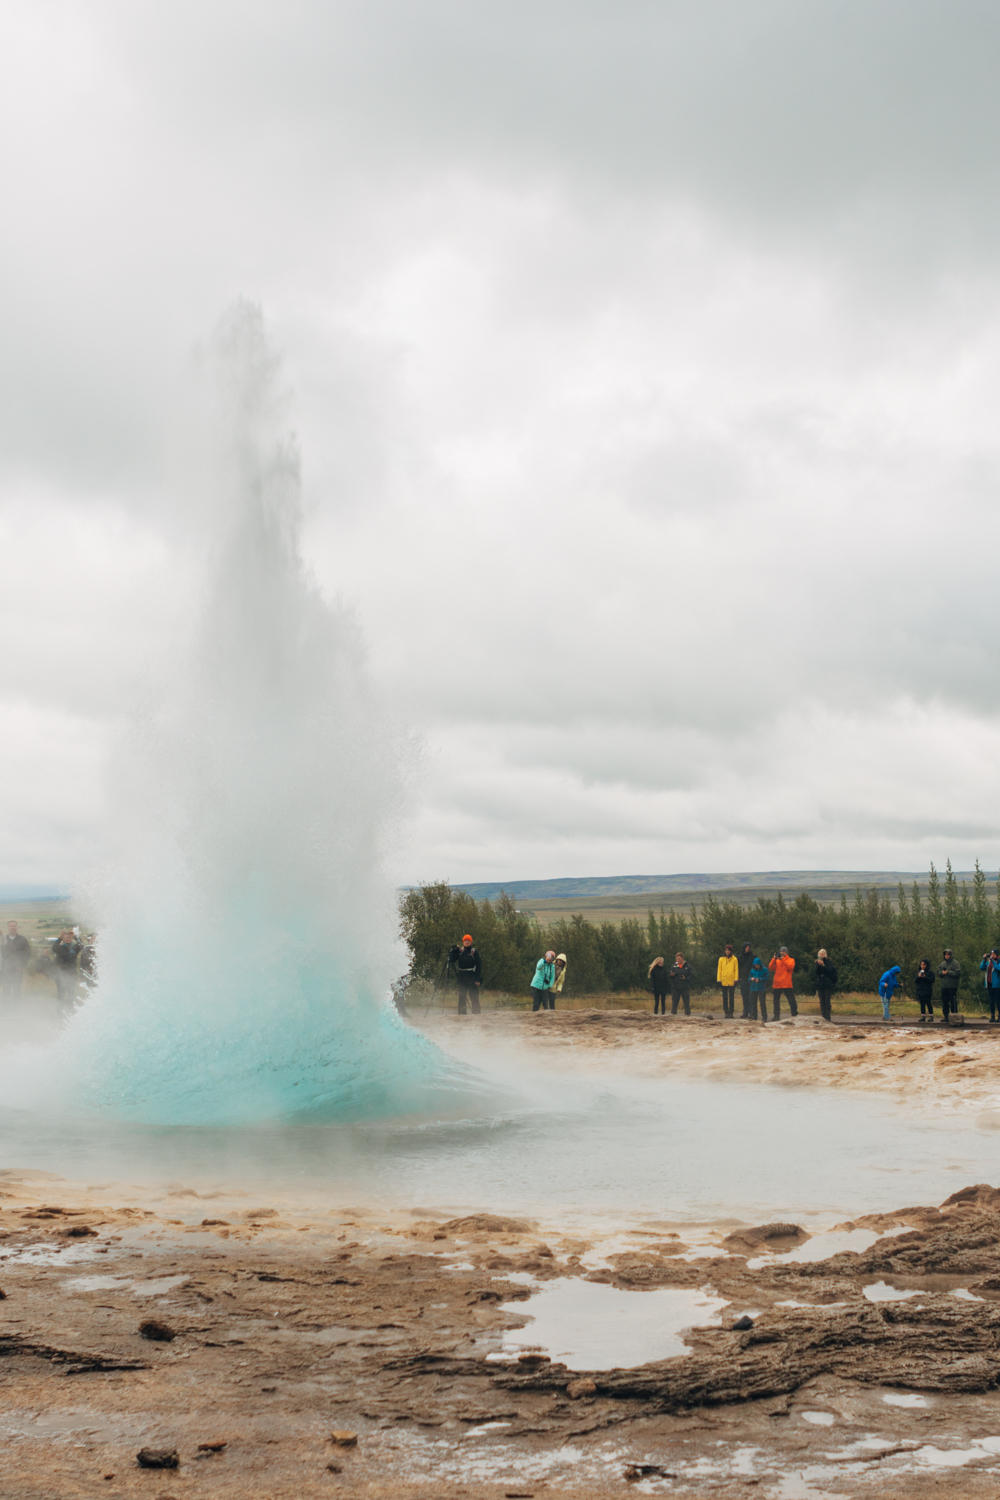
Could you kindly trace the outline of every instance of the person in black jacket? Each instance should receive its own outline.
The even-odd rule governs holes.
[[[471,935],[465,934],[461,946],[455,945],[450,951],[450,958],[455,968],[458,991],[458,1014],[463,1015],[467,1013],[467,1001],[471,1006],[472,1013],[480,1014],[480,1000],[479,995],[482,979],[482,963],[478,951],[474,948]]]
[[[815,976],[822,1019],[832,1022],[831,1005],[831,996],[837,980],[837,970],[830,960],[825,949],[821,949],[818,953],[815,968]]]
[[[678,1013],[678,1001],[683,1000],[685,1014],[690,1016],[690,993],[693,980],[693,971],[690,965],[685,960],[683,953],[677,953],[673,964],[668,975],[670,981],[672,1005],[671,1012],[674,1016]]]
[[[77,960],[82,947],[73,930],[64,930],[51,946],[58,1000],[64,1016],[68,1016],[76,1005],[78,994],[77,990],[78,978]]]
[[[751,1018],[751,1008],[750,973],[755,956],[750,942],[745,942],[738,957],[739,973],[739,986],[741,994],[743,1010],[741,1019],[747,1020]],[[753,1006],[753,1018],[756,1019],[756,1004]]]
[[[920,1019],[921,1023],[933,1022],[933,991],[937,976],[934,972],[928,959],[924,958],[920,960],[914,981],[915,997],[919,1001],[921,1013]]]
[[[18,932],[18,925],[16,921],[9,921],[8,931],[2,942],[2,992],[7,999],[16,999],[20,997],[23,978],[26,968],[31,956],[31,946],[29,940]]]
[[[660,956],[653,960],[648,971],[648,979],[652,989],[654,1000],[654,1015],[659,1014],[666,1015],[666,998],[671,986],[664,958]]]

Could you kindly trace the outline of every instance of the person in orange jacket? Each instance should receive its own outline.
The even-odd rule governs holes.
[[[780,998],[783,993],[787,998],[790,1012],[793,1017],[797,1016],[797,1002],[795,994],[793,977],[796,961],[789,956],[787,947],[782,946],[777,955],[773,955],[768,967],[773,976],[772,984],[773,998],[773,1020],[777,1021],[780,1016]]]

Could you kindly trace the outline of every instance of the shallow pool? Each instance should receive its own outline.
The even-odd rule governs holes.
[[[840,1215],[940,1201],[964,1184],[993,1179],[997,1135],[977,1129],[973,1118],[937,1115],[876,1095],[683,1079],[616,1078],[611,1083],[564,1074],[527,1081],[524,1095],[501,1112],[457,1120],[395,1121],[372,1125],[307,1125],[227,1128],[124,1125],[109,1118],[0,1110],[0,1167],[42,1169],[78,1180],[184,1185],[200,1190],[248,1187],[285,1195],[320,1196],[331,1205],[370,1202],[434,1210],[495,1209],[591,1221],[609,1214],[675,1222]]]

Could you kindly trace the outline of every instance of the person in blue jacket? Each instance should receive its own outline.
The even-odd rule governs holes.
[[[986,999],[990,1009],[990,1022],[997,1022],[1000,1018],[1000,951],[995,946],[988,954],[984,955],[980,965],[980,970],[984,972],[984,981],[986,992]]]
[[[554,1010],[554,1001],[550,992],[555,976],[555,952],[550,950],[537,962],[534,976],[531,982],[532,1004],[532,1011],[546,1008]]]
[[[765,1025],[767,1021],[766,1004],[766,996],[770,981],[770,971],[763,963],[759,956],[755,956],[749,972],[750,999],[749,1004],[749,1018],[755,1021],[757,1017],[758,1002],[760,1007],[760,1019]]]
[[[900,974],[900,965],[894,965],[887,969],[882,975],[879,982],[878,992],[882,1000],[883,1010],[883,1020],[887,1022],[890,1020],[890,1004],[894,991],[901,985]]]

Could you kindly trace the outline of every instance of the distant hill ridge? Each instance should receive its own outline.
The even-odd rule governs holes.
[[[682,892],[737,891],[747,887],[779,889],[856,886],[864,888],[887,886],[895,888],[901,880],[907,888],[915,881],[925,885],[928,872],[870,871],[794,871],[722,873],[712,874],[701,873],[571,878],[540,880],[517,880],[454,885],[452,889],[461,890],[478,900],[494,900],[503,892],[518,900],[539,900]],[[956,878],[971,883],[974,871],[955,871]],[[996,872],[986,872],[988,881],[996,881]]]

